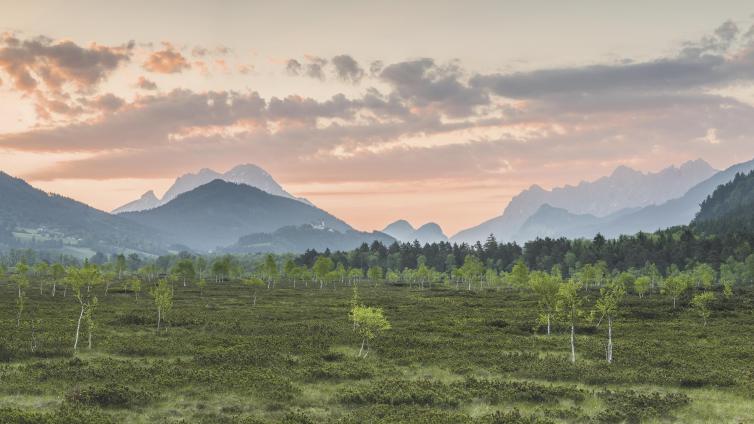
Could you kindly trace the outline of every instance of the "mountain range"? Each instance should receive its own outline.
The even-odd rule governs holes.
[[[610,175],[591,182],[583,182],[575,186],[568,185],[548,190],[535,185],[514,197],[504,210],[503,214],[471,228],[461,231],[452,237],[450,241],[473,243],[477,241],[483,241],[492,233],[500,241],[523,241],[530,237],[530,232],[522,231],[524,224],[545,204],[555,208],[563,209],[575,215],[591,215],[598,219],[608,217],[625,209],[650,207],[684,195],[691,188],[714,175],[717,171],[703,160],[688,161],[679,167],[672,166],[655,173],[643,173],[624,166],[617,167]],[[626,231],[635,232],[627,225]],[[553,233],[559,233],[558,229],[553,229]]]
[[[167,203],[152,209],[135,212],[125,212],[117,216],[164,233],[171,241],[200,250],[212,250],[235,243],[243,236],[255,233],[270,233],[280,228],[291,225],[316,224],[341,232],[352,229],[348,224],[322,210],[291,198],[272,195],[258,188],[243,184],[238,184],[217,179],[187,192],[179,194]]]
[[[735,165],[715,174],[692,187],[681,196],[661,203],[640,208],[627,208],[610,215],[602,217],[586,214],[577,214],[561,208],[554,208],[548,204],[544,205],[525,222],[513,238],[517,241],[524,241],[539,237],[590,238],[599,233],[607,237],[615,237],[622,234],[634,234],[640,231],[651,232],[659,229],[688,224],[692,221],[700,210],[700,206],[716,188],[733,180],[737,174],[751,172],[754,168],[754,160]]]
[[[308,200],[296,197],[287,192],[275,181],[271,175],[261,168],[252,164],[239,165],[224,173],[219,173],[211,169],[204,168],[195,173],[185,174],[177,178],[173,184],[165,193],[160,200],[151,189],[139,198],[113,210],[115,214],[140,211],[152,209],[165,204],[174,199],[179,195],[216,180],[248,185],[259,189],[267,193],[296,200],[311,205]]]
[[[443,232],[440,226],[433,222],[427,223],[416,229],[406,220],[397,220],[384,228],[381,232],[389,235],[399,241],[407,243],[418,241],[423,244],[428,243],[447,242],[448,238]]]
[[[229,252],[301,252],[307,249],[351,249],[376,240],[388,244],[395,241],[429,243],[449,240],[438,225],[430,222],[416,229],[405,220],[394,221],[381,232],[360,232],[331,214],[287,193],[261,168],[251,165],[241,165],[224,174],[224,178],[251,181],[263,187],[217,179],[195,186],[216,172],[207,170],[181,176],[161,200],[149,192],[142,199],[143,210],[112,214],[95,209],[74,200],[37,189],[22,180],[0,172],[0,248],[17,247],[45,248],[81,256],[91,255],[96,251],[107,253],[123,252],[156,255],[183,250]],[[500,216],[453,236],[452,242],[484,240],[491,232],[501,241],[523,242],[538,237],[590,238],[599,233],[611,237],[691,223],[701,206],[717,188],[754,169],[754,160],[717,172],[703,161],[695,161],[647,175],[621,166],[610,175],[593,182],[547,190],[534,186],[515,197]],[[718,203],[718,208],[737,209],[750,207]],[[749,198],[737,193],[736,198]]]

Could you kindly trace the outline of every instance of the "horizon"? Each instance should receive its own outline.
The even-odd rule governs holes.
[[[754,18],[749,4],[730,1],[677,15],[684,3],[644,4],[603,6],[596,1],[574,7],[477,1],[461,7],[449,2],[403,5],[396,3],[319,7],[301,1],[267,5],[229,2],[219,9],[193,2],[134,3],[129,9],[89,2],[47,2],[19,5],[3,1],[4,16],[0,17],[0,169],[46,191],[61,194],[108,212],[152,190],[161,197],[178,176],[207,167],[221,172],[247,162],[265,169],[288,193],[305,198],[360,230],[379,230],[401,218],[416,227],[434,221],[449,235],[500,215],[512,197],[535,184],[548,189],[598,179],[622,165],[647,173],[701,158],[719,171],[754,155],[754,102]],[[392,17],[395,28],[373,34],[360,28],[376,28]]]

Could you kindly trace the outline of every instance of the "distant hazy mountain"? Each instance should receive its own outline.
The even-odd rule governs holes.
[[[441,228],[438,224],[432,222],[425,224],[415,230],[411,224],[404,220],[399,220],[390,224],[383,229],[382,233],[389,235],[399,241],[409,243],[417,240],[421,243],[431,243],[448,241],[448,237],[443,232]]]
[[[460,232],[452,237],[452,241],[473,243],[478,240],[484,241],[491,232],[500,240],[509,241],[513,239],[527,220],[544,204],[565,210],[576,215],[592,215],[596,217],[604,217],[625,209],[659,204],[682,195],[693,186],[713,175],[716,171],[702,159],[685,163],[679,167],[670,167],[656,173],[643,173],[624,166],[617,167],[612,174],[592,182],[583,182],[575,186],[567,186],[546,190],[536,185],[524,191],[512,199],[501,216],[489,220],[479,225]]]
[[[249,185],[273,195],[294,199],[311,205],[306,199],[297,198],[286,192],[264,169],[252,164],[238,165],[224,174],[205,168],[196,173],[190,173],[177,178],[173,185],[167,190],[162,199],[158,199],[152,190],[146,193],[139,199],[113,210],[113,213],[118,213],[141,211],[151,209],[167,203],[182,194],[217,179],[235,183]]]
[[[317,225],[343,232],[352,229],[349,225],[322,210],[299,201],[284,197],[272,195],[249,185],[232,183],[217,179],[178,196],[169,202],[154,209],[137,212],[129,212],[118,215],[139,224],[157,229],[172,237],[173,242],[181,243],[198,250],[210,250],[236,243],[241,235],[260,233],[271,233],[285,226],[297,226],[305,224]]]
[[[166,251],[157,232],[125,219],[90,207],[74,200],[55,194],[49,194],[33,187],[21,179],[15,178],[0,171],[0,227],[5,230],[6,237],[11,231],[24,236],[28,235],[42,248],[68,249],[87,248],[97,251],[110,252],[120,252],[128,249],[148,253],[161,253]],[[6,244],[15,240],[5,240]]]
[[[641,208],[625,209],[605,217],[598,217],[586,214],[575,214],[567,210],[554,208],[548,205],[542,206],[539,211],[529,218],[513,238],[520,242],[538,237],[546,237],[590,238],[599,233],[607,237],[615,237],[622,234],[634,234],[640,231],[649,232],[670,227],[689,224],[700,211],[700,205],[721,185],[730,182],[739,173],[747,173],[754,170],[754,160],[733,166],[716,174],[693,187],[681,196],[658,205],[652,205]],[[714,216],[709,206],[701,218],[704,219],[707,215]],[[736,191],[743,192],[745,188],[740,188]],[[721,200],[719,204],[728,204]]]
[[[374,241],[379,241],[386,245],[392,244],[395,239],[381,232],[375,232],[369,233],[352,230],[338,231],[331,228],[324,228],[320,226],[303,225],[301,226],[289,226],[281,228],[272,233],[260,233],[248,235],[240,238],[237,243],[221,250],[230,253],[264,253],[268,252],[277,253],[301,253],[308,249],[315,249],[321,252],[326,249],[347,251],[354,249],[365,243],[370,244]]]

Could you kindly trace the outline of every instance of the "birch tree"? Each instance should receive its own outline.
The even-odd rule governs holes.
[[[78,345],[82,321],[84,319],[87,309],[97,300],[91,288],[97,286],[101,281],[101,275],[97,267],[88,263],[83,268],[72,267],[67,270],[66,281],[66,285],[71,287],[74,295],[80,306],[80,311],[77,323],[74,342],[74,352],[78,352]]]
[[[17,288],[17,298],[16,302],[17,306],[17,327],[20,327],[20,323],[26,300],[26,288],[30,285],[29,274],[29,267],[23,262],[21,262],[16,265],[14,274],[12,279]]]
[[[560,317],[568,322],[570,327],[571,362],[575,363],[576,359],[575,344],[575,327],[578,321],[583,314],[582,307],[583,300],[579,293],[582,284],[574,279],[572,279],[567,282],[559,286],[556,304],[556,310]]]
[[[551,275],[541,271],[535,271],[529,274],[529,287],[531,288],[538,300],[539,316],[539,323],[546,325],[548,337],[551,333],[551,320],[556,307],[558,293],[561,282],[557,276]]]
[[[600,289],[600,298],[596,301],[595,306],[594,315],[599,315],[598,328],[602,320],[607,320],[608,330],[608,334],[606,350],[606,359],[609,365],[613,360],[613,345],[612,338],[613,320],[617,314],[619,306],[625,294],[625,286],[623,282],[619,281],[615,281]]]
[[[172,309],[173,301],[173,292],[167,280],[163,279],[159,281],[157,286],[153,288],[150,292],[153,297],[156,309],[157,309],[157,331],[159,332],[163,318]]]
[[[715,295],[711,292],[704,292],[696,294],[691,301],[691,306],[694,311],[703,319],[703,327],[706,327],[708,318],[711,314],[710,305],[715,299]]]
[[[368,307],[360,305],[356,305],[351,310],[351,318],[354,322],[355,330],[362,338],[361,347],[358,354],[359,358],[366,358],[370,349],[370,343],[385,331],[391,328],[390,322],[386,319],[381,308]]]

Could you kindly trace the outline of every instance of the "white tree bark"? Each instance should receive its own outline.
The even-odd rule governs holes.
[[[573,323],[571,326],[571,335],[570,339],[571,343],[571,362],[574,363],[576,362],[575,345],[575,326]]]
[[[607,361],[610,365],[612,362],[613,357],[612,328],[612,319],[609,315],[608,318],[608,334],[607,355]]]
[[[74,352],[78,350],[77,349],[79,339],[81,322],[83,317],[84,311],[84,304],[85,303],[81,302],[81,308],[80,315],[77,322],[74,345]]]

